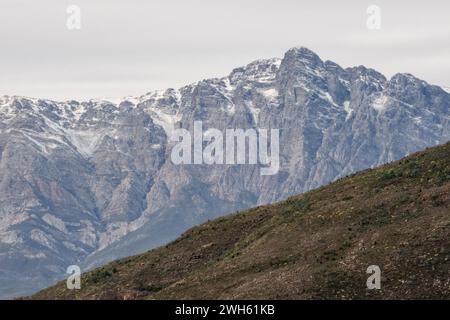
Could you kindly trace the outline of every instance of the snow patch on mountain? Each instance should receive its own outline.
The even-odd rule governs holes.
[[[344,101],[343,103],[344,111],[347,113],[346,120],[350,119],[352,115],[354,110],[351,108],[350,107],[350,101]]]
[[[261,109],[254,106],[252,102],[249,102],[247,105],[247,107],[249,110],[252,116],[254,124],[257,125],[258,125],[259,119],[259,115],[261,111]]]
[[[145,111],[149,112],[155,124],[159,125],[163,128],[165,132],[167,137],[170,138],[176,128],[175,126],[181,119],[182,115],[180,114],[171,114],[165,113],[157,108],[150,108],[152,109],[148,109]]]
[[[380,112],[385,110],[388,102],[389,101],[389,97],[385,95],[380,95],[373,100],[372,105],[374,109]]]
[[[268,89],[260,90],[260,91],[267,100],[272,101],[276,101],[276,98],[277,100],[279,94],[277,89],[273,88]]]
[[[273,83],[276,78],[276,74],[281,64],[281,59],[277,58],[273,58],[271,59],[263,59],[254,61],[244,67],[238,68],[233,71],[230,76],[230,79],[232,83],[239,81],[246,81],[258,83],[263,84]]]

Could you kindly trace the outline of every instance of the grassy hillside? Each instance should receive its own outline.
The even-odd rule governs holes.
[[[450,143],[411,156],[400,161],[372,170],[368,170],[340,180],[332,184],[273,205],[263,206],[203,224],[188,231],[177,240],[165,246],[134,257],[123,259],[82,275],[82,290],[67,290],[64,282],[35,294],[32,299],[227,299],[242,298],[298,299],[411,298],[450,298]],[[382,272],[381,290],[366,290],[367,270],[368,265],[378,265]]]

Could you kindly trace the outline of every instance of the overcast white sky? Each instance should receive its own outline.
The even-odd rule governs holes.
[[[362,64],[380,71],[389,77],[398,72],[409,72],[431,83],[450,87],[450,0],[413,1],[399,0],[342,0],[338,1],[264,0],[32,0],[0,0],[0,95],[22,95],[63,100],[139,95],[154,89],[177,87],[202,79],[227,75],[232,69],[260,58],[282,57],[285,51],[294,46],[307,46],[324,59],[332,60],[345,67]],[[76,4],[81,8],[81,30],[69,31],[66,26],[67,5]],[[366,27],[367,7],[374,4],[381,8],[381,30],[370,30]]]

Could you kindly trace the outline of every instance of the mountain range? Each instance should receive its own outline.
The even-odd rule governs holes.
[[[68,265],[78,265],[87,270],[118,258],[140,253],[169,242],[191,227],[226,214],[282,200],[324,185],[355,172],[397,160],[409,154],[450,140],[450,94],[438,86],[431,85],[409,74],[399,73],[388,79],[379,72],[363,66],[344,68],[331,61],[323,61],[318,55],[303,47],[288,50],[282,59],[276,58],[256,61],[232,71],[228,76],[200,81],[181,88],[150,92],[142,96],[125,98],[115,102],[104,100],[74,101],[63,102],[14,96],[2,96],[0,103],[0,297],[8,298],[31,293],[64,278]],[[170,156],[173,145],[169,138],[176,127],[191,130],[196,120],[201,120],[204,126],[221,130],[229,128],[259,128],[280,130],[280,169],[277,175],[260,176],[260,165],[174,165]]]

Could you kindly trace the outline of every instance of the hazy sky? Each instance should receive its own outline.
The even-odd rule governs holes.
[[[234,68],[260,58],[282,57],[285,51],[294,46],[307,46],[324,59],[332,60],[344,67],[362,64],[380,71],[389,77],[398,72],[409,72],[433,84],[450,86],[450,1],[356,0],[324,1],[274,0],[40,0],[0,0],[0,94],[19,95],[57,99],[79,99],[139,95],[155,89],[178,87],[201,79],[226,75]],[[73,4],[81,7],[81,30],[68,30],[66,26],[68,6]],[[369,30],[366,25],[368,6],[374,4],[381,8],[381,30]]]

